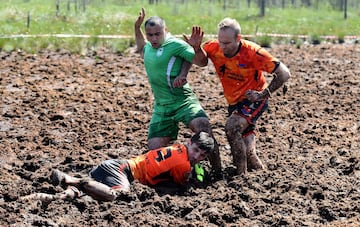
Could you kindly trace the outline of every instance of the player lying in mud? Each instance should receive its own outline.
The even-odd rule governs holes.
[[[130,191],[130,182],[137,180],[144,185],[155,186],[165,182],[174,183],[179,186],[186,185],[189,181],[192,170],[195,164],[206,158],[214,149],[214,140],[207,132],[199,132],[192,136],[192,137],[187,145],[179,144],[152,150],[142,155],[126,160],[113,159],[104,161],[94,168],[90,172],[88,177],[73,177],[56,169],[52,171],[51,178],[53,184],[67,188],[63,192],[55,194],[36,193],[20,198],[24,200],[40,200],[44,202],[49,202],[59,199],[74,199],[86,194],[99,201],[111,201],[115,200],[119,191]]]

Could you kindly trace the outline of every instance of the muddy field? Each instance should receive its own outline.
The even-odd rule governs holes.
[[[360,44],[333,45],[323,44],[315,46],[302,46],[299,50],[294,46],[275,46],[269,51],[288,65],[293,76],[288,82],[288,90],[285,96],[281,90],[272,96],[269,109],[258,122],[258,152],[266,167],[265,171],[251,172],[244,176],[235,176],[229,149],[224,132],[226,116],[226,105],[219,82],[211,66],[205,68],[193,67],[189,77],[190,83],[211,119],[215,135],[219,142],[224,171],[222,180],[209,180],[203,185],[192,185],[185,191],[174,195],[165,194],[135,182],[132,186],[132,192],[124,195],[114,202],[98,202],[86,196],[73,201],[56,201],[44,204],[39,201],[21,201],[19,197],[36,192],[54,193],[62,191],[61,187],[52,185],[49,176],[52,169],[56,168],[71,174],[86,174],[95,165],[105,159],[133,157],[146,151],[147,126],[152,112],[152,96],[141,59],[135,53],[112,54],[106,50],[88,53],[82,56],[63,51],[28,54],[20,52],[5,53],[1,51],[0,83],[0,226],[325,226],[360,226]],[[185,143],[192,133],[183,126],[178,141]],[[203,163],[208,169],[208,161]]]

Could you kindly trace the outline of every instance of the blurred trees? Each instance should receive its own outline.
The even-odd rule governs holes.
[[[101,1],[104,5],[107,2],[115,2],[118,4],[130,4],[139,3],[158,4],[163,3],[175,6],[177,5],[190,3],[195,2],[200,4],[204,4],[217,5],[221,6],[225,11],[230,8],[248,7],[249,8],[255,6],[259,8],[259,16],[265,16],[266,12],[266,9],[273,8],[299,8],[303,7],[319,9],[317,8],[322,7],[329,7],[332,9],[344,12],[344,18],[347,19],[347,10],[350,8],[354,8],[358,9],[360,6],[360,0],[130,0],[132,1],[126,0],[55,0],[56,4],[56,12],[58,13],[60,9],[60,2],[67,2],[67,10],[70,11],[73,9],[76,11],[80,9],[85,12],[86,8],[86,5],[92,3],[96,1]]]

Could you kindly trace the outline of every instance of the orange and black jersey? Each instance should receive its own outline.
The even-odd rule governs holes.
[[[178,184],[184,184],[188,181],[191,171],[190,162],[188,158],[187,147],[181,144],[174,144],[174,145],[167,147],[152,150],[147,153],[134,158],[128,160],[129,165],[134,179],[137,179],[141,183],[149,185],[155,185],[158,183],[165,181],[172,181]]]
[[[224,95],[229,105],[233,105],[245,99],[245,94],[247,90],[254,90],[261,91],[266,88],[266,79],[263,73],[263,71],[271,73],[276,69],[279,63],[279,60],[275,58],[267,51],[260,46],[250,41],[244,40],[240,40],[240,47],[238,53],[234,56],[230,58],[225,57],[223,52],[220,47],[218,40],[214,40],[204,43],[203,48],[207,54],[208,58],[213,62],[217,73],[221,81],[224,91]]]

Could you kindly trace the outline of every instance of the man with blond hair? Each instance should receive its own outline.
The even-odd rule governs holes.
[[[259,45],[255,43],[241,38],[241,28],[239,24],[235,19],[229,18],[224,18],[218,25],[218,36],[216,40],[212,40],[205,42],[202,46],[202,40],[204,33],[200,27],[196,26],[193,27],[191,37],[184,35],[185,40],[194,48],[195,52],[193,63],[199,66],[206,66],[209,58],[213,63],[217,74],[222,84],[225,97],[228,103],[228,118],[225,127],[226,135],[231,148],[234,164],[238,174],[244,174],[249,170],[264,169],[264,165],[258,157],[256,153],[256,147],[255,126],[258,119],[267,108],[269,99],[272,93],[281,87],[291,76],[289,69],[280,61]],[[264,72],[275,75],[270,83],[267,83]]]

